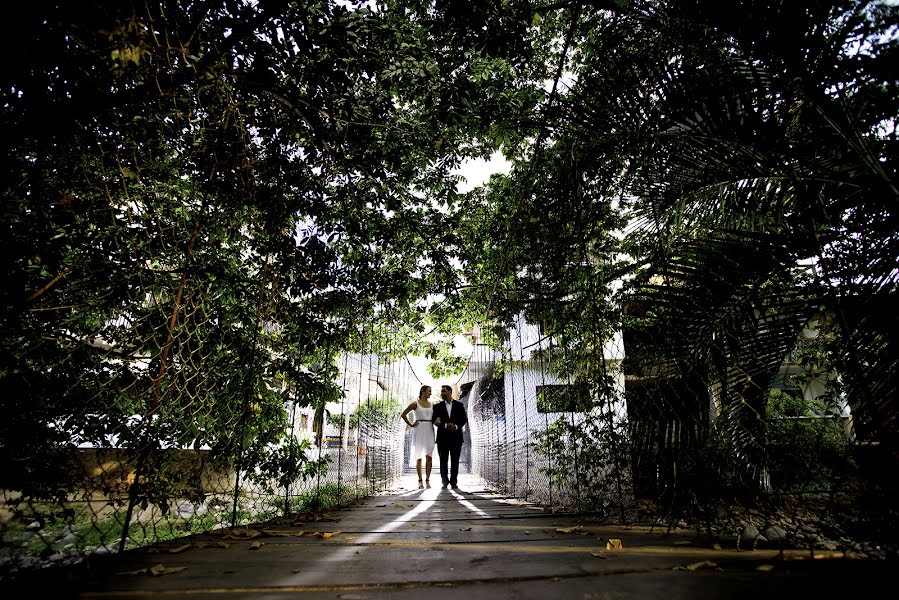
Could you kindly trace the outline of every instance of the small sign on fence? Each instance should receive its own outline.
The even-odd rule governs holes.
[[[338,448],[342,447],[342,436],[338,435],[327,435],[323,437],[322,443],[324,447],[329,448]],[[357,446],[355,437],[350,437],[347,441],[347,447],[353,447]]]

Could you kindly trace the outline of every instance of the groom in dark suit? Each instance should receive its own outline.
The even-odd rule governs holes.
[[[443,487],[459,488],[457,482],[461,451],[464,440],[463,428],[467,423],[467,416],[463,403],[452,399],[452,388],[447,385],[442,385],[440,395],[444,402],[435,404],[432,418],[433,424],[437,427],[436,442],[440,464],[440,471]]]

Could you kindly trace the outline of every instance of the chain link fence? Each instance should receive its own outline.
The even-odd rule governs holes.
[[[244,452],[223,461],[215,448],[180,446],[164,437],[167,425],[158,418],[150,420],[158,439],[143,438],[146,445],[116,446],[115,429],[106,435],[104,445],[93,445],[73,434],[71,443],[53,455],[65,468],[53,471],[56,487],[52,499],[35,488],[1,490],[4,506],[0,530],[0,562],[4,576],[21,570],[77,562],[92,554],[103,554],[177,539],[191,534],[261,523],[280,516],[326,510],[388,488],[404,471],[404,428],[399,418],[400,402],[414,396],[418,383],[406,360],[387,362],[375,353],[341,353],[332,365],[337,393],[333,401],[317,405],[300,403],[296,386],[285,380],[269,382],[286,396],[282,433],[268,448]],[[83,428],[106,416],[75,412],[67,421]],[[34,457],[22,456],[23,468],[40,469]],[[222,391],[213,410],[225,408]],[[248,410],[262,410],[257,395]],[[121,425],[142,423],[136,415]],[[240,428],[239,417],[229,424]]]
[[[288,514],[326,509],[388,488],[407,470],[408,434],[398,415],[422,383],[398,348],[383,345],[384,333],[365,332],[366,352],[340,352],[330,365],[315,363],[264,380],[266,389],[236,385],[250,379],[238,368],[232,373],[236,388],[214,384],[208,373],[221,373],[200,350],[212,337],[202,338],[202,323],[196,322],[170,356],[173,364],[156,396],[158,367],[144,359],[122,362],[121,351],[96,336],[89,340],[91,367],[69,390],[84,402],[79,410],[47,422],[52,430],[67,425],[60,439],[69,441],[42,458],[57,461],[53,472],[35,456],[21,456],[22,465],[40,476],[33,481],[56,484],[52,490],[26,486],[3,490],[6,509],[2,523],[3,571],[77,561],[90,554],[114,552],[207,531],[260,523]],[[852,414],[845,401],[827,405],[821,414],[789,412],[796,402],[825,397],[833,374],[819,370],[811,374],[804,357],[827,331],[812,320],[800,328],[799,341],[766,384],[766,398],[782,412],[767,413],[764,448],[740,455],[746,422],[727,417],[721,391],[696,369],[674,378],[653,350],[651,328],[624,324],[607,342],[574,352],[551,323],[531,324],[522,316],[496,336],[500,343],[482,344],[480,329],[470,332],[474,350],[458,382],[459,398],[466,405],[470,423],[462,462],[496,491],[552,508],[631,519],[642,498],[663,501],[676,517],[689,516],[738,486],[720,478],[742,473],[768,492],[836,493],[849,484],[840,456],[826,454],[864,441],[852,427]],[[206,415],[231,409],[223,425],[243,434],[227,439],[235,447],[181,443],[186,421],[196,436]],[[150,409],[146,415],[125,414],[125,400],[139,388],[141,377]],[[311,376],[332,382],[326,401],[310,401],[302,384]],[[280,429],[276,437],[253,430],[253,419],[268,409]],[[72,367],[61,352],[48,377]],[[278,332],[269,325],[254,335],[257,341]],[[95,408],[104,397],[119,416]],[[640,315],[640,306],[630,305],[623,314]],[[800,450],[808,453],[807,463],[796,462]],[[115,403],[110,391],[123,382]],[[812,466],[815,473],[795,471]]]
[[[805,523],[814,522],[831,509],[835,535],[870,535],[894,544],[897,525],[887,504],[895,492],[889,473],[893,470],[890,445],[871,437],[871,431],[890,432],[884,423],[852,413],[852,391],[828,354],[840,323],[809,308],[801,319],[792,312],[770,318],[740,355],[733,353],[729,370],[718,372],[703,369],[704,362],[685,352],[678,356],[671,338],[677,323],[660,326],[657,315],[648,315],[649,306],[632,293],[623,296],[620,325],[606,340],[587,347],[566,343],[564,328],[550,323],[530,323],[521,315],[495,335],[500,343],[477,343],[482,331],[469,332],[475,344],[470,363],[459,381],[460,396],[469,410],[472,471],[502,493],[559,510],[591,513],[625,522],[651,514],[665,525],[686,521],[711,531],[732,521],[734,499],[777,515],[789,505],[798,512],[817,507]],[[784,516],[755,516],[782,526]],[[711,349],[734,352],[713,341]]]
[[[576,359],[577,371],[572,370],[571,358],[543,325],[532,325],[520,316],[504,334],[500,349],[476,343],[469,365],[460,379],[460,398],[467,403],[472,443],[471,470],[503,493],[547,506],[582,511],[621,511],[633,504],[631,478],[627,463],[625,426],[627,418],[624,402],[623,351],[620,337]]]

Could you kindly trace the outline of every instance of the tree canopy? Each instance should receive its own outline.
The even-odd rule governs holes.
[[[389,330],[377,351],[400,352],[432,326],[450,334],[465,323],[507,326],[515,315],[553,324],[553,336],[575,356],[585,356],[623,327],[653,341],[632,354],[633,373],[658,364],[670,378],[699,377],[725,404],[763,414],[768,382],[809,317],[829,314],[827,359],[842,376],[867,434],[892,440],[896,435],[895,312],[882,312],[895,298],[896,225],[897,7],[883,2],[738,2],[676,1],[545,2],[540,0],[397,2],[219,0],[211,2],[25,3],[9,23],[0,78],[3,143],[3,410],[0,456],[8,487],[51,498],[64,493],[64,452],[74,444],[119,445],[141,455],[165,447],[209,447],[254,466],[268,464],[264,449],[284,443],[285,403],[316,404],[336,393],[332,360],[339,351],[372,347],[371,332]],[[456,191],[460,163],[500,150],[513,162],[512,171],[467,194]],[[759,434],[745,415],[735,420],[750,444]],[[132,489],[134,499],[165,491]]]

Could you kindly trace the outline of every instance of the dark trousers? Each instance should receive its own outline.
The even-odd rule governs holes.
[[[440,464],[440,468],[441,480],[444,485],[449,484],[456,486],[458,474],[462,444],[438,444],[437,448]]]

